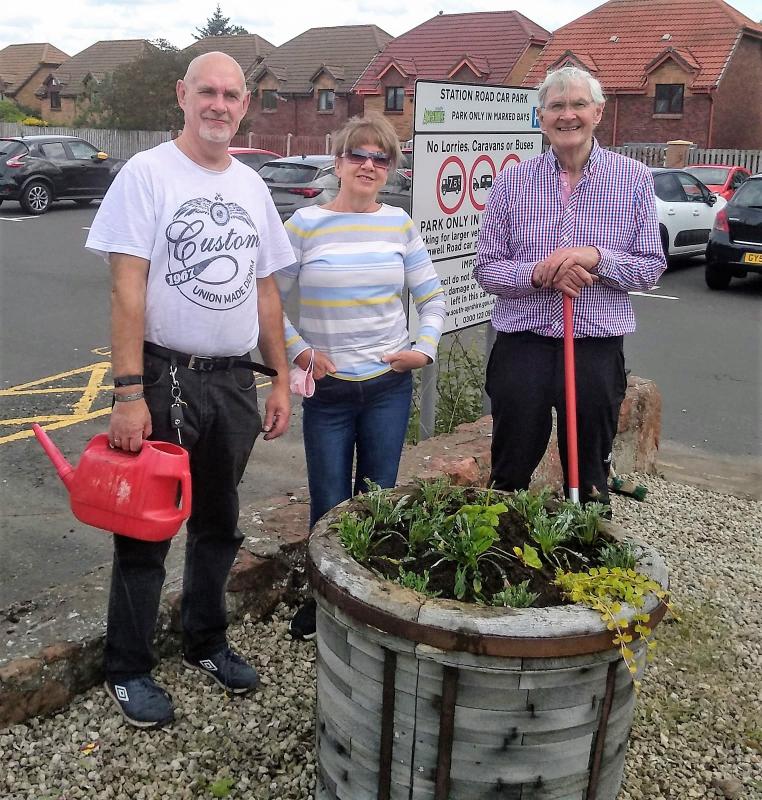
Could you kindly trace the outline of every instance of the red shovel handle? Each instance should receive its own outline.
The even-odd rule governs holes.
[[[569,493],[571,501],[579,502],[578,444],[576,397],[573,313],[573,299],[569,296],[564,294],[563,299],[565,388],[566,412],[567,450]]]

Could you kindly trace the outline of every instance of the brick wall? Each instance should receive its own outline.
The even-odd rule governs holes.
[[[378,112],[386,118],[393,126],[400,140],[405,141],[413,137],[413,97],[405,95],[404,112],[385,113],[385,95],[366,95],[364,99],[364,108],[365,112],[372,111]]]
[[[743,36],[733,55],[718,88],[715,98],[715,103],[712,141],[709,147],[748,149],[762,149],[762,41]]]
[[[618,100],[618,112],[616,144],[620,145],[626,142],[664,142],[681,139],[690,141],[701,147],[708,147],[707,140],[711,103],[708,95],[691,95],[685,94],[683,115],[671,119],[665,115],[653,116],[654,98],[643,95],[619,95]],[[601,144],[607,146],[612,144],[612,130],[616,98],[609,96],[601,122],[597,129],[596,136]]]
[[[53,126],[70,126],[79,112],[75,99],[70,97],[61,97],[61,108],[53,111],[50,107],[50,101],[49,96],[42,100],[41,107],[41,114],[44,119]]]

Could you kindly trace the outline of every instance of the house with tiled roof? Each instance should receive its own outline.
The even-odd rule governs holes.
[[[115,69],[140,57],[154,46],[144,39],[99,41],[64,62],[56,69],[48,74],[36,92],[37,97],[41,100],[43,117],[53,125],[70,125],[89,103],[93,92],[106,76],[113,73]]]
[[[497,11],[453,14],[439,14],[393,40],[375,57],[353,88],[364,99],[364,109],[383,113],[395,127],[402,140],[412,137],[414,83],[417,79],[442,80],[509,85],[520,85],[532,64],[550,38],[550,33],[517,11]]]
[[[0,50],[0,99],[10,99],[22,106],[34,110],[37,114],[41,113],[41,100],[34,94],[41,81],[47,74],[69,58],[67,54],[49,43],[32,43],[28,44],[12,44]]]
[[[762,149],[762,26],[721,0],[612,0],[557,30],[526,77],[524,86],[538,86],[548,71],[571,63],[587,70],[601,82],[608,101],[596,136],[604,145],[688,140],[701,147]]]
[[[269,135],[280,134],[323,136],[340,128],[349,117],[362,112],[362,100],[350,90],[368,65],[393,37],[375,25],[351,25],[345,26],[311,28],[271,51],[247,78],[253,94],[248,115],[253,133]]]
[[[275,49],[274,45],[262,37],[256,34],[235,34],[237,35],[208,36],[198,40],[183,50],[193,58],[204,53],[215,51],[223,52],[235,59],[241,67],[246,76],[262,61],[265,56]]]

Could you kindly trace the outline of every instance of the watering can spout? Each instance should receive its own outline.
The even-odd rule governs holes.
[[[74,478],[74,470],[71,464],[68,462],[60,451],[41,427],[35,423],[32,428],[36,437],[55,468],[59,476],[67,488],[70,488]]]

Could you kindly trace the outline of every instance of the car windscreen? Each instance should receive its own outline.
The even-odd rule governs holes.
[[[268,182],[298,184],[308,183],[314,180],[319,170],[316,166],[301,163],[283,162],[271,162],[264,165],[259,172],[261,178]]]
[[[720,185],[724,184],[727,178],[728,170],[725,168],[712,168],[690,169],[686,169],[686,171],[695,176],[705,184]]]
[[[742,184],[733,196],[732,201],[735,206],[746,207],[753,207],[762,208],[762,179],[752,179],[747,181]]]
[[[0,157],[11,157],[26,151],[27,149],[25,145],[16,141],[0,140]]]

